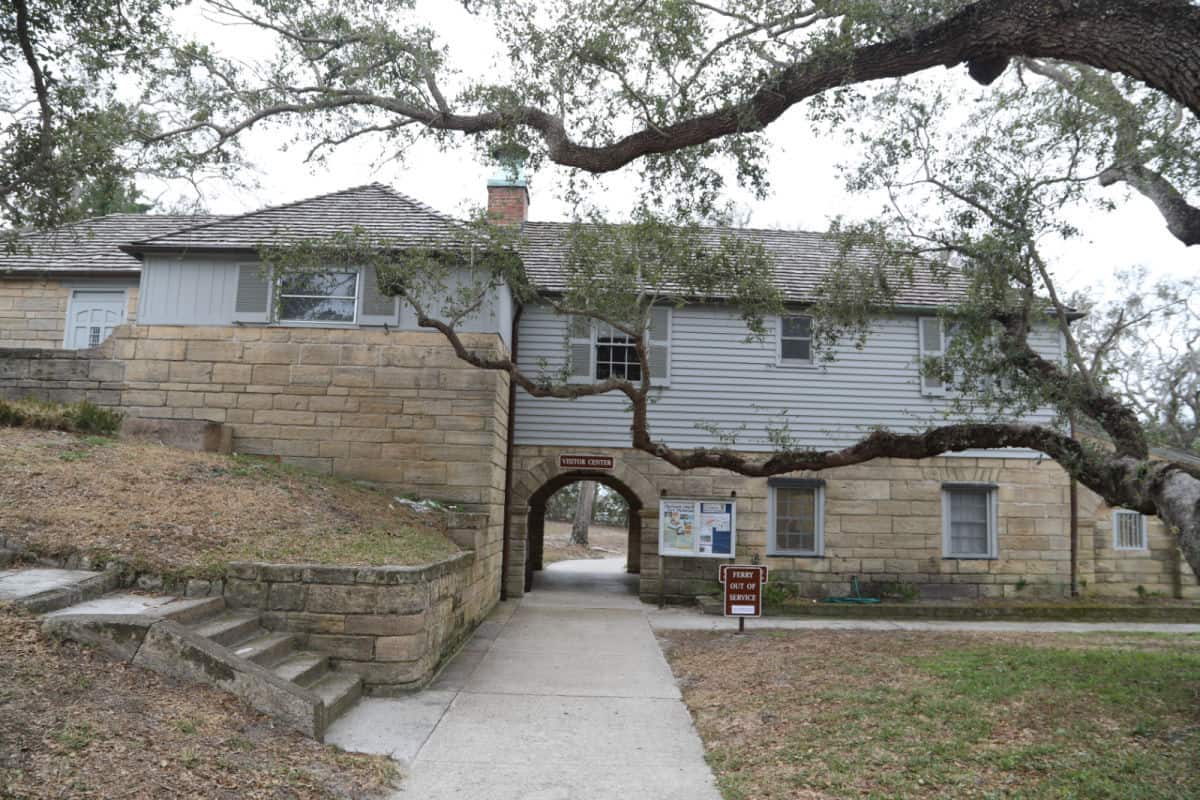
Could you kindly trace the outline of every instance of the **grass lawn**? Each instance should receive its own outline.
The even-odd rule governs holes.
[[[157,674],[109,660],[96,651],[71,643],[54,643],[41,636],[37,619],[14,607],[0,605],[0,778],[0,797],[9,798],[299,798],[364,798],[382,795],[394,781],[393,765],[386,757],[350,754],[274,727],[272,720],[250,710],[234,697],[210,687],[178,683]]]
[[[97,557],[116,556],[147,569],[182,574],[215,574],[229,561],[254,560],[356,565],[399,565],[427,563],[454,553],[458,548],[444,536],[438,514],[422,514],[392,502],[391,494],[345,480],[311,473],[259,459],[183,451],[148,442],[17,428],[0,429],[0,530],[22,539],[35,553],[64,556],[80,551]]]
[[[930,634],[922,632],[785,631],[747,634],[671,633],[663,640],[726,800],[789,798],[1075,798],[1081,799],[1200,798],[1200,636]]]

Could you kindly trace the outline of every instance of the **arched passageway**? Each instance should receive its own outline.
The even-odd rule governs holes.
[[[609,473],[579,470],[561,473],[549,479],[531,494],[528,502],[527,541],[525,564],[524,590],[528,592],[532,587],[534,573],[544,568],[546,506],[551,497],[562,488],[581,481],[593,481],[613,489],[628,505],[628,537],[626,541],[626,571],[635,574],[641,571],[641,511],[644,505],[637,494],[627,485]]]

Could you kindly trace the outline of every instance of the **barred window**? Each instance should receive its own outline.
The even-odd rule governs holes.
[[[1143,514],[1136,511],[1124,509],[1118,509],[1113,511],[1113,518],[1114,549],[1119,550],[1144,550],[1148,548],[1146,529],[1146,520]]]

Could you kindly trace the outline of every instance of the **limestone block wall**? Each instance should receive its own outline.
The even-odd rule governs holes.
[[[0,278],[0,348],[47,348],[62,349],[64,340],[66,316],[72,287],[57,279],[36,277],[32,278]],[[132,322],[136,317],[138,291],[136,284],[126,288],[127,300],[126,319]]]
[[[1081,570],[1081,576],[1085,582],[1084,593],[1105,597],[1136,598],[1139,585],[1144,593],[1189,599],[1200,599],[1200,582],[1182,556],[1173,536],[1162,522],[1154,517],[1146,517],[1147,550],[1117,550],[1114,545],[1112,509],[1093,493],[1081,487],[1079,500],[1081,524],[1081,550],[1086,551],[1085,570]]]
[[[7,399],[32,398],[44,401],[72,403],[86,399],[100,406],[120,406],[124,386],[124,364],[110,357],[111,348],[102,347],[94,350],[0,348],[0,398]]]
[[[441,663],[487,615],[498,600],[499,563],[488,563],[487,552],[498,549],[499,541],[486,543],[476,552],[465,552],[437,564],[414,567],[344,567],[242,563],[231,565],[223,592],[230,607],[261,610],[264,627],[293,634],[309,649],[330,655],[335,667],[360,674],[370,693],[384,695],[416,688],[428,681]],[[486,515],[458,515],[450,521],[452,539],[488,538]]]
[[[768,482],[713,470],[682,472],[640,451],[596,448],[586,453],[613,456],[614,469],[605,473],[634,491],[642,500],[641,594],[644,600],[657,600],[660,590],[670,601],[718,591],[717,572],[721,559],[667,557],[660,582],[658,550],[658,502],[660,497],[728,498],[737,493],[738,561],[768,564],[772,581],[792,584],[803,594],[816,597],[849,593],[852,575],[871,591],[888,584],[912,584],[924,599],[1066,596],[1070,588],[1069,478],[1052,460],[948,457],[912,461],[885,459],[819,473],[791,475],[825,480],[824,556],[813,558],[767,556]],[[944,482],[981,482],[998,484],[998,558],[985,560],[943,559],[941,489]],[[1151,534],[1151,551],[1147,557],[1128,559],[1121,553],[1102,559],[1092,553],[1094,533],[1088,517],[1081,513],[1080,576],[1103,575],[1109,592],[1132,593],[1137,584],[1167,585],[1179,570],[1170,553],[1178,550],[1165,534]],[[510,568],[506,583],[510,592],[519,591],[524,562],[527,498],[547,481],[569,471],[558,467],[559,453],[581,453],[580,449],[523,446],[516,448]]]

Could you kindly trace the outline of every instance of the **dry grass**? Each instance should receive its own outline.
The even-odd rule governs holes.
[[[458,550],[443,534],[437,514],[425,515],[392,503],[389,494],[357,484],[258,460],[176,450],[153,443],[0,427],[0,531],[19,537],[36,553],[59,556],[80,552],[103,558],[116,557],[147,569],[179,574],[217,574],[231,560],[259,560],[361,565],[428,563]]]
[[[545,524],[543,563],[548,564],[566,560],[607,558],[626,553],[628,534],[628,528],[593,524],[589,528],[588,547],[568,544],[572,526],[570,522],[553,521],[547,520]]]
[[[41,636],[36,619],[13,607],[0,605],[0,780],[0,798],[363,798],[381,795],[394,781],[393,764],[385,757],[347,754],[298,735],[275,729],[271,720],[250,710],[230,695],[208,687],[180,684],[150,672],[111,661],[96,651],[71,643],[54,643]]]
[[[1136,799],[1200,797],[1200,636],[1016,636],[882,632],[793,631],[744,635],[687,633],[671,634],[664,641],[726,800],[770,798],[1104,798]]]

